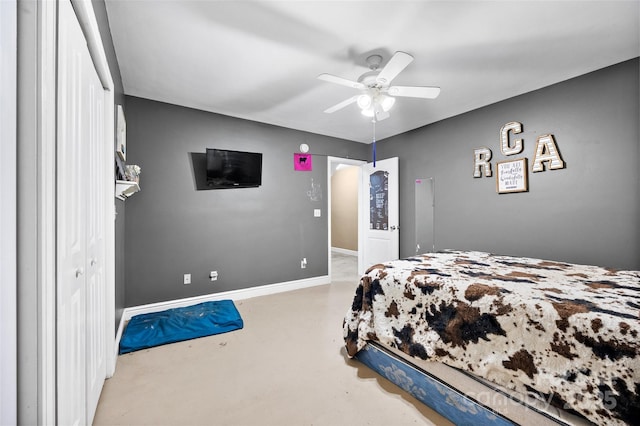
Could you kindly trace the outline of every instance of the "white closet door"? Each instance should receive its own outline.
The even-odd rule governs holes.
[[[62,0],[59,4],[58,91],[57,190],[57,297],[57,423],[67,425],[89,424],[92,420],[105,376],[105,343],[104,222],[104,206],[99,181],[104,176],[103,161],[103,90],[91,60],[84,36],[69,0]]]
[[[89,114],[88,145],[88,157],[86,163],[90,166],[86,175],[87,189],[86,263],[86,315],[87,327],[86,332],[87,410],[87,424],[92,422],[106,374],[105,293],[105,214],[106,208],[104,204],[103,185],[105,170],[103,134],[104,136],[104,91],[91,62],[85,63],[86,74],[89,78],[89,103],[87,109]]]
[[[83,36],[74,16],[69,4],[61,1],[59,10],[58,91],[57,186],[58,201],[57,210],[57,300],[57,370],[58,424],[73,425],[84,424],[86,420],[86,394],[85,390],[86,304],[85,268],[86,258],[86,212],[85,149],[82,120],[84,79],[83,74]]]

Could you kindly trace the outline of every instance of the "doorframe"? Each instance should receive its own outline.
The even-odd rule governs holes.
[[[0,241],[0,280],[4,285],[0,285],[0,321],[3,325],[0,334],[0,344],[3,348],[0,352],[0,399],[2,405],[0,409],[0,424],[17,424],[17,305],[16,268],[17,264],[16,247],[16,214],[17,202],[16,197],[17,169],[16,109],[17,79],[17,0],[0,1],[0,68],[0,91],[3,95],[0,99],[0,144],[4,159],[3,166],[0,170],[1,185],[0,190],[0,198],[4,201],[0,213],[0,233],[3,237]]]
[[[55,424],[56,417],[55,382],[55,283],[55,238],[56,102],[56,61],[57,5],[56,1],[36,2],[22,2],[17,12],[18,31],[17,124],[17,232],[17,260],[18,352],[17,377],[19,393],[17,403],[18,424]]]
[[[340,164],[347,164],[357,166],[361,166],[367,163],[366,161],[354,159],[329,156],[327,158],[327,199],[328,197],[327,208],[328,234],[328,269],[327,269],[329,278],[331,279],[332,271],[332,261],[331,263],[332,249],[331,227],[332,221],[332,203],[331,182],[332,172],[335,167]],[[361,182],[361,167],[358,176],[358,209],[357,214],[359,218],[361,206],[359,201],[362,183]],[[358,244],[360,244],[360,239],[358,235]],[[358,245],[358,251],[361,249]]]

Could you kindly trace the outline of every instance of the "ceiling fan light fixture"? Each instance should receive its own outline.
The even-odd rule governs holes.
[[[373,117],[374,115],[374,108],[370,107],[370,108],[363,109],[361,110],[361,114],[367,117]]]
[[[373,101],[371,96],[367,94],[363,94],[358,97],[357,102],[358,106],[363,110],[368,109],[372,106],[372,101]]]
[[[382,95],[380,100],[380,104],[382,108],[383,111],[387,112],[392,108],[395,103],[395,99],[394,97],[386,96]]]

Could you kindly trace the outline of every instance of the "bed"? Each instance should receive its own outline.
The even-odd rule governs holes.
[[[457,415],[481,410],[491,424],[503,418],[508,424],[521,423],[539,424],[535,415],[540,414],[560,424],[584,424],[585,420],[598,424],[640,424],[640,271],[617,271],[594,266],[572,264],[539,259],[497,255],[483,252],[447,250],[374,265],[361,277],[352,305],[344,320],[344,337],[348,356],[360,359],[390,379],[395,370],[402,381],[410,373],[401,371],[399,365],[408,366],[411,372],[448,390],[437,391],[416,385],[418,379],[409,380],[413,395],[427,395],[428,404],[434,406],[444,402],[457,410],[457,414],[443,414],[459,424],[463,421]],[[503,395],[530,410],[528,421],[511,420],[490,404],[468,393],[472,383],[478,383],[497,395]],[[425,371],[432,365],[450,369],[439,375]],[[449,379],[457,374],[462,379]]]

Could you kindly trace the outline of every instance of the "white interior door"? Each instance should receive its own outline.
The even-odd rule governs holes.
[[[359,196],[360,201],[359,230],[358,272],[362,274],[371,265],[399,258],[399,188],[398,157],[377,161],[375,168],[371,162],[362,166]]]
[[[65,0],[59,2],[57,179],[57,364],[57,423],[67,425],[90,424],[106,376],[105,349],[105,292],[104,267],[105,247],[104,200],[101,183],[104,175],[104,90],[97,76],[85,39],[70,2]]]

